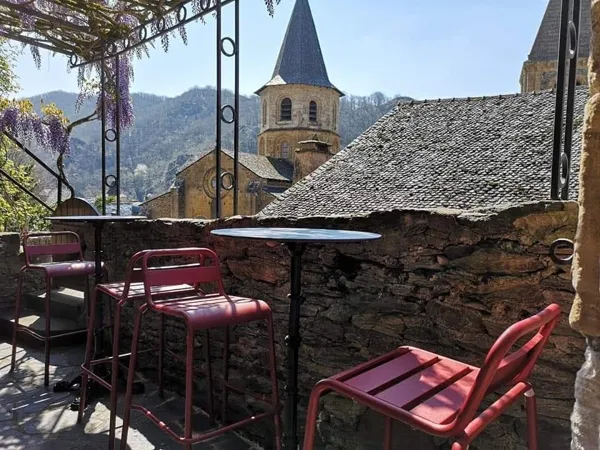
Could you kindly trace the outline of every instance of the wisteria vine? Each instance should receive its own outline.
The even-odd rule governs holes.
[[[174,27],[171,31],[160,35],[160,42],[163,49],[168,52],[170,38],[177,35],[187,44],[187,34],[184,25],[175,27],[181,20],[180,14],[184,5],[190,5],[193,13],[198,14],[216,5],[216,0],[158,0],[154,2],[141,2],[129,0],[0,0],[0,38],[15,39],[30,47],[34,61],[39,68],[41,59],[38,48],[54,48],[63,53],[73,55],[82,61],[91,60],[99,53],[105,54],[107,58],[80,67],[78,77],[80,92],[76,107],[81,105],[85,99],[96,97],[96,118],[100,116],[103,103],[108,126],[115,127],[118,119],[121,129],[132,126],[134,118],[130,87],[133,77],[133,56],[140,58],[148,54],[147,44],[141,45],[146,33],[139,33],[141,24],[149,24],[149,32],[153,33]],[[32,109],[20,110],[14,102],[0,106],[0,130],[34,140],[40,145],[63,154],[69,153],[69,136],[72,128],[62,115],[51,111],[38,117]],[[274,14],[274,8],[281,0],[263,0],[270,15]],[[104,92],[101,87],[100,75],[104,71]],[[118,59],[112,55],[120,53]],[[108,48],[103,44],[109,42]]]

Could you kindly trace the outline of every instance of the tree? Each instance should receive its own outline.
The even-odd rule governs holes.
[[[0,231],[4,232],[41,229],[47,225],[44,217],[49,211],[0,173]],[[33,175],[34,164],[21,164],[18,157],[13,157],[14,153],[19,151],[5,135],[0,135],[0,168],[9,176],[30,191],[34,191],[38,184]],[[0,103],[9,101],[7,99],[18,91],[17,77],[14,71],[16,51],[6,43],[0,42]]]

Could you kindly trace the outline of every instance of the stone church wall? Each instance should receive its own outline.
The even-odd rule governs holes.
[[[521,79],[521,92],[537,92],[556,88],[558,61],[529,61],[524,63]],[[587,85],[587,65],[588,61],[587,58],[579,58],[577,66],[577,85]]]
[[[538,396],[541,449],[569,449],[569,417],[572,407],[575,374],[582,362],[585,340],[569,328],[567,317],[573,294],[568,267],[557,267],[548,256],[549,244],[556,238],[574,236],[577,215],[576,204],[555,202],[525,205],[502,210],[453,213],[442,211],[397,211],[350,218],[309,218],[297,221],[282,219],[233,218],[219,222],[193,221],[153,221],[107,226],[106,257],[111,279],[122,278],[127,258],[139,249],[164,247],[213,246],[220,256],[228,292],[266,299],[274,309],[280,385],[286,384],[284,364],[288,301],[289,255],[283,246],[252,242],[223,240],[210,237],[210,230],[218,227],[249,226],[286,226],[335,227],[381,232],[382,240],[367,244],[310,246],[304,258],[303,284],[306,301],[302,308],[302,342],[300,364],[301,425],[311,388],[318,380],[402,345],[414,345],[474,364],[480,364],[493,341],[510,324],[533,313],[552,302],[559,302],[564,314],[542,357],[532,379]],[[382,418],[351,402],[329,395],[322,404],[319,448],[332,450],[381,449]],[[237,327],[233,333],[232,378],[260,390],[268,389],[263,325]],[[524,409],[519,403],[484,432],[471,447],[478,450],[525,449]],[[395,449],[449,449],[446,439],[432,438],[399,425],[395,429]],[[181,352],[184,343],[181,323],[167,321],[167,343]],[[167,358],[169,388],[182,392],[182,365]],[[249,436],[271,449],[270,423],[249,429]],[[231,395],[231,407],[236,415],[258,410],[257,405]],[[213,367],[219,370],[218,352],[221,335],[214,332]],[[141,369],[151,377],[155,376],[156,360],[143,360]],[[146,338],[157,336],[150,320],[146,322]],[[131,330],[124,329],[122,336],[126,343]],[[199,388],[198,401],[201,405],[204,398]]]

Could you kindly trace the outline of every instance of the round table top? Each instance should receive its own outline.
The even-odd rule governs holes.
[[[375,240],[381,238],[381,235],[373,233],[349,230],[327,229],[295,228],[278,228],[267,227],[263,228],[241,228],[219,229],[211,231],[211,234],[222,237],[245,239],[263,240],[280,242],[299,243],[332,243],[355,242]]]
[[[87,216],[84,215],[80,216],[50,216],[45,218],[51,221],[64,222],[118,222],[140,220],[147,219],[147,216],[135,216],[101,215],[95,216],[91,215]]]

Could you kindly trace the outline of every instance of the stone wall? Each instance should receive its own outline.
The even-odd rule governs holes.
[[[19,233],[0,233],[0,309],[9,308],[14,308],[15,303],[19,272],[25,261],[21,248]],[[30,272],[27,275],[24,284],[25,292],[36,292],[43,289],[43,278]]]
[[[209,231],[217,227],[252,226],[296,226],[349,228],[382,233],[383,239],[367,244],[310,246],[304,257],[303,285],[306,301],[302,310],[302,342],[300,361],[301,425],[310,390],[318,380],[402,345],[414,345],[471,363],[480,364],[495,338],[510,324],[556,301],[563,307],[563,317],[542,356],[532,380],[538,395],[541,449],[568,449],[570,437],[569,418],[572,409],[574,377],[583,360],[584,339],[568,327],[567,315],[573,295],[568,268],[555,266],[548,256],[548,245],[557,237],[573,238],[577,218],[576,203],[538,203],[500,210],[459,213],[444,211],[398,211],[351,218],[309,218],[296,221],[281,219],[235,218],[219,222],[184,221],[152,221],[106,227],[106,258],[113,278],[121,278],[127,260],[137,249],[196,245],[213,247],[219,253],[229,292],[266,299],[274,311],[281,388],[285,385],[285,345],[289,259],[286,249],[278,245],[211,238]],[[327,396],[322,404],[319,449],[381,449],[382,421],[375,413],[335,396]],[[236,328],[233,341],[232,377],[262,391],[268,387],[263,325]],[[515,406],[478,438],[472,449],[525,449],[525,426],[523,406]],[[449,449],[448,442],[397,426],[394,449]],[[184,340],[180,323],[167,322],[167,345],[182,351]],[[168,363],[168,378],[171,388],[180,389],[183,378],[181,363]],[[272,435],[266,426],[251,428],[250,435],[270,449]],[[257,411],[256,405],[232,396],[231,405],[238,415],[246,410]],[[145,360],[141,368],[153,377],[155,361]],[[145,338],[156,336],[149,324]],[[131,330],[123,330],[123,339],[126,343]],[[213,353],[216,359],[219,335]]]

